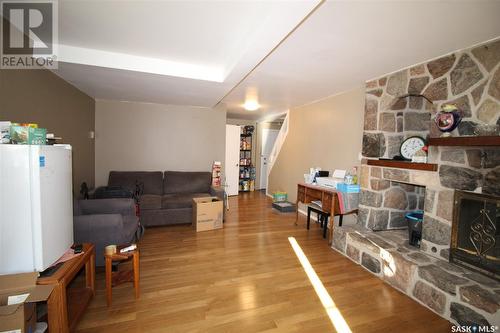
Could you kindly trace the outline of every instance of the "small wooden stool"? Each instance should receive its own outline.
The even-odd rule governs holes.
[[[104,254],[105,260],[105,269],[106,291],[107,305],[110,306],[112,302],[112,287],[127,282],[134,282],[135,298],[139,298],[140,294],[139,283],[139,248],[125,253],[120,253],[120,249],[129,246],[127,245],[117,247],[117,253],[110,255]],[[131,270],[112,272],[112,265],[113,261],[122,261],[130,259],[132,257],[133,265],[133,269]]]
[[[313,205],[308,205],[307,208],[307,228],[309,231],[310,223],[310,218],[311,212],[313,212],[317,213],[318,218],[318,222],[320,222],[320,225],[323,229],[323,238],[326,238],[326,234],[328,226],[328,220],[330,216],[327,212],[323,211],[319,206]]]

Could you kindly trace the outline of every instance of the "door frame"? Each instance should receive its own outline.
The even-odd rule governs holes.
[[[241,129],[239,125],[234,125],[226,124],[226,140],[225,163],[225,190],[228,196],[238,195],[239,191],[239,175],[240,141],[240,135]],[[235,169],[235,180],[231,176],[231,172]],[[234,160],[231,161],[231,153],[235,154],[234,155]]]

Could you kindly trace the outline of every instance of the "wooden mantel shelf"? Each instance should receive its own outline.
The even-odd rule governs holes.
[[[437,164],[421,163],[416,163],[404,161],[392,160],[379,160],[369,159],[367,162],[368,165],[386,167],[394,168],[409,169],[428,171],[437,171],[438,167]]]
[[[428,141],[428,145],[433,146],[500,146],[500,136],[468,136],[464,137],[450,137],[430,138]]]

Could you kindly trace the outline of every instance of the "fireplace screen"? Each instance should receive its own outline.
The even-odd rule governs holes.
[[[460,191],[456,191],[455,195],[450,256],[450,261],[479,272],[496,279],[500,281],[500,197]]]

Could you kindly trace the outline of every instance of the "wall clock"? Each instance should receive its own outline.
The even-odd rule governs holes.
[[[403,158],[407,160],[411,160],[414,154],[425,146],[425,141],[426,140],[421,137],[417,136],[411,136],[413,137],[409,137],[402,142],[400,146],[400,153]]]

